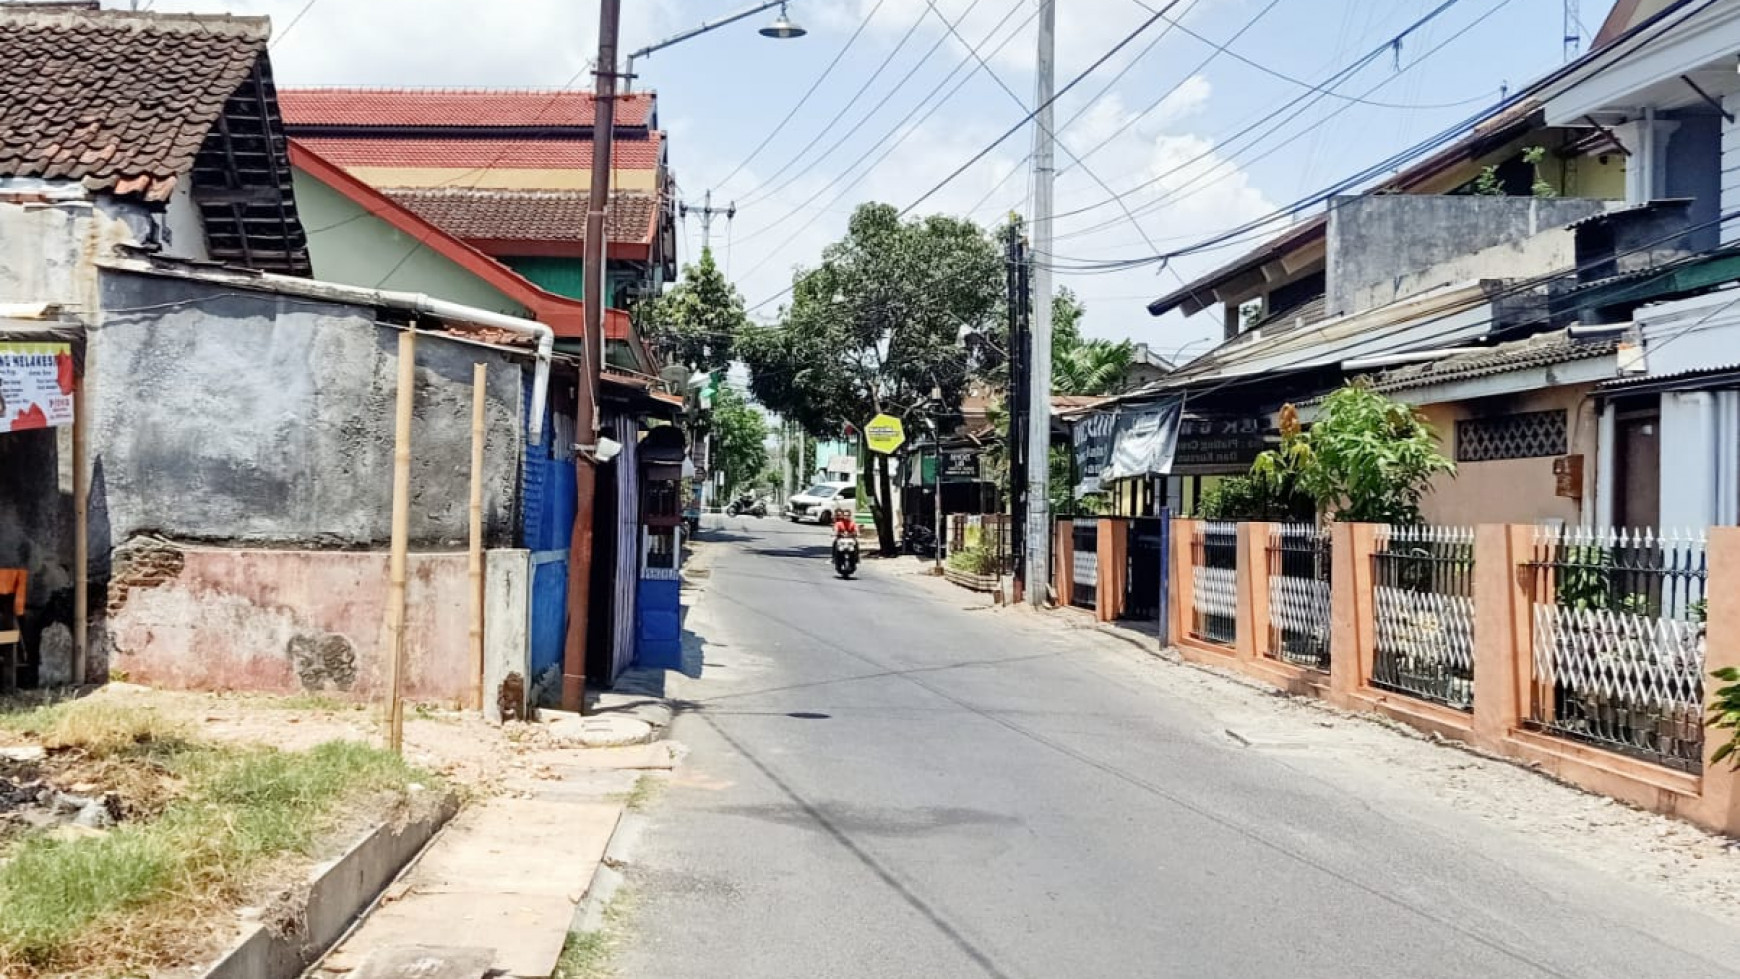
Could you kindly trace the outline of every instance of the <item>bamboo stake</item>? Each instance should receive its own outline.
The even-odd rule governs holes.
[[[486,400],[485,396],[486,364],[477,362],[474,367],[474,392],[472,418],[471,471],[469,514],[470,644],[473,687],[471,702],[472,709],[482,711],[484,695],[484,579],[482,514]]]
[[[390,566],[389,618],[391,626],[388,717],[390,749],[397,753],[403,753],[403,716],[402,693],[407,612],[406,607],[409,492],[411,452],[411,433],[415,372],[415,324],[400,335],[398,347],[398,377],[395,424],[394,472]]]

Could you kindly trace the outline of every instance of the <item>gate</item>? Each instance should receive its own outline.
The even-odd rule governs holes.
[[[529,644],[531,676],[525,678],[529,690],[537,690],[542,683],[559,677],[567,628],[569,549],[576,513],[577,498],[574,465],[570,447],[573,442],[573,422],[569,416],[552,413],[546,421],[544,446],[526,445],[522,476],[522,545],[531,551]]]
[[[1165,623],[1165,588],[1170,519],[1163,511],[1160,517],[1136,517],[1125,522],[1128,535],[1126,589],[1123,619]]]

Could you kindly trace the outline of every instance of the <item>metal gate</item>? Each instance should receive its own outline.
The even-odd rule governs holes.
[[[1093,609],[1097,607],[1098,556],[1097,550],[1099,522],[1096,518],[1072,519],[1072,537],[1073,543],[1071,604],[1079,608]]]
[[[1166,560],[1169,549],[1169,518],[1163,511],[1160,517],[1137,517],[1124,522],[1128,536],[1126,588],[1123,619],[1165,623],[1165,600]]]

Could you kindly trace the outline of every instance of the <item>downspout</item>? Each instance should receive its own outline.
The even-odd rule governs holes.
[[[327,282],[317,282],[290,276],[263,274],[258,278],[286,291],[367,305],[409,309],[445,319],[455,320],[503,329],[536,338],[536,362],[530,408],[529,440],[532,445],[542,445],[543,427],[555,333],[550,326],[532,320],[434,298],[425,294],[379,290]]]

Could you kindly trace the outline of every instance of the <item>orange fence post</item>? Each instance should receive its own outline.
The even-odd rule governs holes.
[[[1098,521],[1097,538],[1096,616],[1100,622],[1113,622],[1123,614],[1127,588],[1128,562],[1128,520],[1120,518],[1102,518]]]
[[[1267,635],[1270,625],[1269,596],[1269,575],[1267,548],[1271,525],[1266,522],[1244,522],[1237,525],[1237,556],[1236,589],[1237,601],[1235,654],[1240,660],[1253,661],[1263,658],[1268,643]]]
[[[1054,565],[1053,586],[1058,607],[1068,607],[1072,604],[1073,573],[1073,528],[1070,519],[1054,520],[1054,541],[1053,545]]]
[[[1373,661],[1373,562],[1377,525],[1338,523],[1332,526],[1331,637],[1330,700],[1338,706],[1351,706],[1357,693],[1368,685]]]
[[[1740,667],[1740,602],[1719,600],[1718,596],[1735,594],[1740,588],[1740,527],[1710,527],[1707,543],[1707,577],[1705,594],[1712,598],[1707,603],[1705,674],[1706,717],[1718,690],[1724,683],[1711,675],[1714,671],[1729,667]],[[1735,733],[1715,728],[1706,728],[1699,822],[1731,834],[1740,833],[1740,775],[1732,767],[1732,758],[1712,763],[1712,754]]]
[[[1193,519],[1173,519],[1169,531],[1172,566],[1169,577],[1170,593],[1168,597],[1169,645],[1179,645],[1188,634],[1191,627],[1194,584],[1192,547],[1197,521]]]
[[[1473,600],[1474,608],[1474,674],[1473,733],[1476,744],[1495,750],[1522,721],[1527,708],[1526,694],[1532,645],[1526,622],[1531,613],[1532,587],[1526,563],[1532,543],[1532,527],[1483,524],[1475,528]]]

